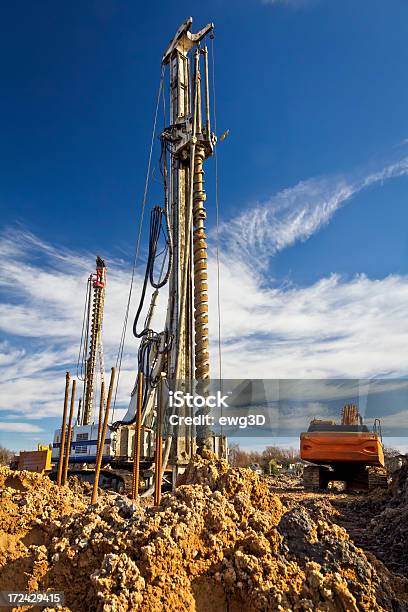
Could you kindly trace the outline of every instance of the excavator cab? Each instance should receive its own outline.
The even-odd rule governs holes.
[[[336,481],[344,482],[347,489],[360,490],[367,490],[378,487],[387,488],[387,476],[385,466],[380,424],[377,418],[373,432],[364,423],[355,404],[347,404],[342,410],[342,417],[340,425],[334,421],[313,419],[310,424],[307,432],[300,433],[300,453],[302,460],[308,462],[304,470],[304,487],[311,490],[324,489],[328,487],[329,482]]]

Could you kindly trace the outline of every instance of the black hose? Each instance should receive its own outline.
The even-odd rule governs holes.
[[[167,282],[170,276],[172,261],[172,245],[169,237],[167,216],[163,208],[156,206],[151,212],[150,224],[149,247],[148,256],[141,296],[133,325],[133,333],[136,338],[141,338],[153,331],[146,327],[140,332],[137,331],[137,326],[144,304],[148,281],[156,289],[163,287]],[[161,232],[163,231],[163,215],[166,220],[166,245],[163,262],[168,255],[168,263],[166,272],[163,278],[155,282],[154,275],[154,267],[157,256],[157,248]]]

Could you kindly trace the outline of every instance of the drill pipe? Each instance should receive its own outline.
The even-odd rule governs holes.
[[[138,375],[137,396],[135,430],[134,438],[133,461],[132,493],[130,497],[134,500],[139,496],[139,480],[140,462],[141,440],[142,413],[143,393],[143,372],[141,369]]]
[[[208,306],[207,261],[207,247],[205,229],[206,212],[204,205],[206,197],[203,182],[203,161],[205,157],[204,147],[197,146],[194,164],[193,216],[193,255],[194,277],[194,316],[195,338],[195,377],[197,381],[197,392],[203,395],[208,394],[209,374]],[[198,449],[210,446],[210,430],[208,426],[197,426],[196,433],[196,440]],[[207,413],[209,409],[200,409],[198,413]]]
[[[197,147],[195,159],[194,176],[193,211],[193,221],[194,225],[193,236],[194,293],[195,352],[195,377],[197,381],[203,381],[209,378],[208,328],[208,305],[207,262],[207,247],[205,229],[206,212],[204,206],[206,196],[203,186],[203,162],[205,154],[203,147]]]
[[[76,388],[76,382],[75,378],[72,382],[71,394],[70,409],[68,420],[68,427],[67,438],[62,477],[62,485],[65,485],[67,482],[69,463],[71,445],[72,437],[72,423],[74,407]]]
[[[95,466],[95,472],[91,502],[93,505],[96,501],[98,496],[98,489],[100,472],[103,456],[103,452],[105,444],[108,422],[110,407],[112,396],[116,370],[113,366],[111,372],[108,394],[105,410],[104,417],[101,434],[97,450],[97,454]]]
[[[66,430],[66,420],[68,404],[69,396],[70,374],[69,372],[66,372],[66,379],[64,401],[63,415],[61,428],[60,449],[58,465],[57,480],[57,484],[61,487],[62,479],[62,475],[64,455],[65,442]]]

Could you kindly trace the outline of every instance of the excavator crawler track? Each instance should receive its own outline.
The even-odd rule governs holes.
[[[379,467],[367,467],[368,477],[368,488],[370,491],[376,489],[388,489],[388,481],[387,472],[385,468]]]
[[[328,469],[321,466],[313,466],[311,465],[304,468],[303,477],[303,485],[305,490],[315,491],[327,488],[328,482]]]

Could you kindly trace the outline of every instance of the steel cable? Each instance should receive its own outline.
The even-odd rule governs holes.
[[[112,410],[112,417],[111,422],[113,422],[119,384],[123,354],[126,336],[131,299],[133,288],[135,274],[139,253],[144,216],[150,177],[150,173],[154,142],[156,131],[157,119],[161,93],[164,81],[164,68],[162,65],[161,75],[156,104],[148,161],[142,205],[139,225],[138,236],[134,255],[130,285],[127,304],[119,347],[116,362],[116,366],[118,373],[116,381],[115,392]]]

